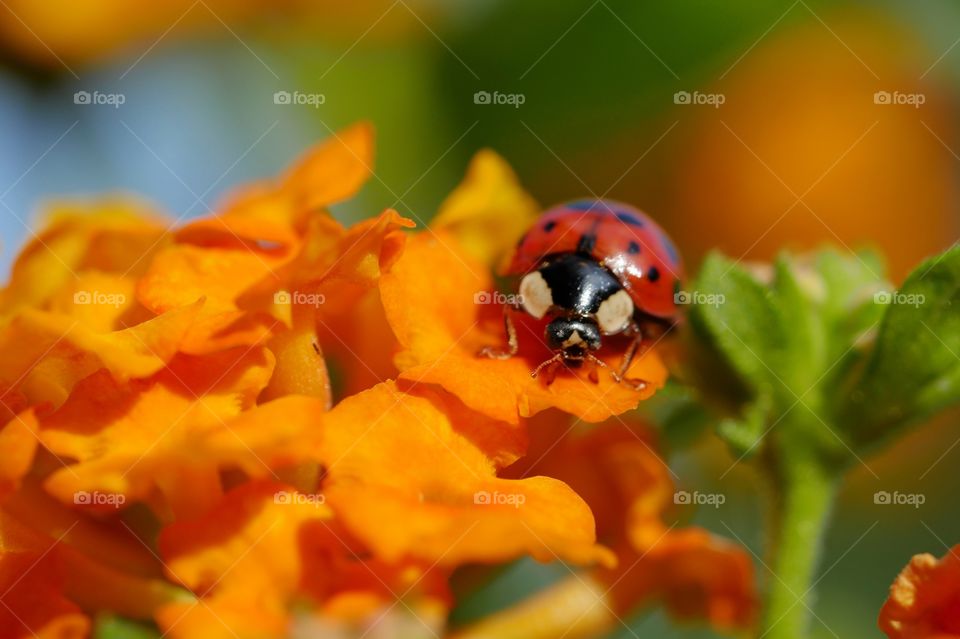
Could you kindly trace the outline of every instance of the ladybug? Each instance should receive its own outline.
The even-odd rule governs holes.
[[[629,339],[618,369],[611,374],[617,382],[625,382],[638,389],[645,387],[645,381],[624,379],[641,346],[671,330],[679,315],[676,302],[683,275],[682,262],[671,240],[661,228],[643,212],[629,205],[609,200],[597,199],[574,201],[546,210],[520,240],[504,274],[519,277],[517,303],[503,307],[508,349],[483,348],[481,355],[497,359],[506,359],[516,355],[519,347],[512,312],[523,312],[539,320],[546,319],[545,342],[555,354],[530,372],[534,378],[544,367],[562,364],[577,367],[587,360],[599,367],[608,366],[593,353],[599,350],[605,336],[624,336]]]

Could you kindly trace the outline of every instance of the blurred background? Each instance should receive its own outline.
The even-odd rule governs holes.
[[[334,210],[345,221],[370,216],[387,207],[426,222],[461,176],[473,152],[488,146],[503,154],[541,204],[590,195],[626,200],[648,211],[673,234],[693,272],[707,249],[749,259],[767,258],[783,248],[875,246],[886,255],[894,282],[927,255],[946,249],[960,238],[960,140],[957,129],[960,70],[960,5],[946,0],[879,1],[751,0],[697,1],[579,0],[568,2],[485,0],[279,0],[166,0],[135,5],[121,0],[0,1],[0,271],[5,277],[14,254],[40,221],[37,212],[45,201],[112,191],[132,191],[156,203],[174,220],[206,214],[233,185],[277,173],[309,145],[357,119],[370,119],[379,133],[376,176],[357,199]],[[879,637],[874,620],[890,582],[913,553],[927,551],[940,555],[960,538],[956,498],[957,415],[927,427],[855,470],[843,493],[823,564],[815,637]],[[694,521],[758,549],[760,522],[751,474],[708,436],[670,456],[681,483],[727,493],[725,507],[697,512]],[[496,608],[567,570],[521,561],[455,613],[462,620]],[[658,612],[636,618],[616,636],[712,637],[707,630],[674,627]],[[924,492],[928,500],[921,508],[873,504],[874,491]]]

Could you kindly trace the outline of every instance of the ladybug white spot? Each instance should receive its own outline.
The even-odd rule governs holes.
[[[542,275],[538,270],[525,275],[519,286],[519,293],[524,310],[536,319],[541,319],[553,305],[553,301],[551,289]]]
[[[634,305],[628,293],[624,290],[619,290],[601,303],[596,314],[597,322],[602,332],[609,335],[620,333],[628,327],[634,312]]]

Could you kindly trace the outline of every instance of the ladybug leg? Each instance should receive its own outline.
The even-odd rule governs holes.
[[[639,351],[641,356],[645,353],[647,349],[642,331],[637,330],[636,334],[624,354],[618,371],[612,373],[613,378],[619,383],[625,383],[630,386],[635,390],[643,390],[648,386],[648,382],[644,380],[626,378],[625,376]]]
[[[508,350],[503,350],[490,346],[485,346],[480,350],[479,355],[494,359],[508,359],[516,355],[518,351],[518,341],[517,332],[512,319],[511,312],[516,307],[508,306],[503,307],[505,334],[506,332],[508,343]]]
[[[550,374],[547,379],[547,385],[549,385],[553,382],[555,370],[555,365],[561,362],[563,356],[563,352],[558,352],[553,356],[540,364],[531,372],[531,377],[536,378],[542,369],[549,367],[548,371]]]

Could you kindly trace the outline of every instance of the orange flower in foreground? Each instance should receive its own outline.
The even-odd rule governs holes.
[[[447,596],[443,577],[411,563],[396,570],[375,561],[362,562],[357,553],[362,551],[337,524],[322,495],[298,493],[293,487],[269,481],[247,483],[226,495],[222,501],[202,517],[174,524],[165,530],[160,539],[160,550],[171,578],[190,588],[199,599],[168,604],[158,612],[159,626],[173,637],[285,637],[298,616],[311,617],[311,609],[305,605],[354,608],[351,614],[372,614],[379,605],[393,603],[397,593],[416,593],[424,598],[417,605],[445,607]],[[342,598],[367,601],[364,612]]]
[[[575,563],[612,562],[614,557],[607,550],[595,545],[594,521],[586,504],[562,482],[545,476],[513,481],[496,477],[494,464],[481,448],[456,431],[454,425],[470,422],[468,409],[430,392],[423,396],[400,392],[393,383],[384,384],[344,401],[323,420],[324,459],[330,476],[325,488],[330,504],[353,533],[387,561],[412,556],[451,566],[468,561],[503,561],[528,553],[546,562],[559,556]],[[489,419],[472,433],[503,431],[504,441],[514,440],[509,423],[498,424]],[[504,443],[492,442],[497,449]]]
[[[879,627],[891,639],[957,639],[960,635],[960,544],[950,549],[944,557],[939,560],[929,554],[916,554],[896,579],[890,589],[890,595],[880,611]]]
[[[588,428],[578,427],[551,410],[534,419],[532,441],[527,456],[506,470],[506,475],[519,478],[538,471],[562,479],[583,496],[597,517],[598,538],[615,550],[619,561],[614,569],[596,569],[560,581],[534,597],[458,634],[458,639],[548,637],[565,631],[570,638],[597,636],[615,629],[620,623],[619,618],[659,602],[679,619],[701,619],[722,630],[749,628],[757,611],[753,567],[745,550],[700,528],[677,528],[664,520],[673,503],[674,488],[667,465],[655,452],[655,439],[644,423],[616,418]]]
[[[597,423],[632,409],[663,384],[667,371],[653,351],[636,360],[630,375],[652,382],[643,392],[577,371],[562,371],[551,385],[529,373],[547,354],[537,322],[519,323],[523,347],[519,357],[501,362],[476,356],[480,348],[503,342],[501,307],[482,303],[495,284],[490,273],[537,210],[507,164],[492,152],[481,152],[430,228],[410,233],[413,223],[390,210],[346,228],[331,217],[326,207],[355,193],[372,170],[372,132],[361,124],[312,149],[283,176],[235,191],[215,215],[169,229],[128,201],[107,205],[96,215],[66,209],[17,260],[11,284],[0,294],[0,567],[0,587],[38,547],[51,552],[9,600],[27,636],[65,623],[78,637],[90,631],[89,611],[153,620],[172,637],[276,638],[331,633],[358,636],[377,626],[441,633],[451,604],[447,584],[455,568],[468,564],[502,564],[525,556],[581,566],[592,588],[622,611],[660,601],[682,616],[703,616],[720,626],[743,626],[750,583],[740,552],[701,530],[672,531],[663,519],[673,489],[661,460],[635,437],[602,424],[591,436],[537,440],[528,452],[528,418],[558,427],[569,423],[560,410]],[[159,533],[159,556],[151,548]]]

